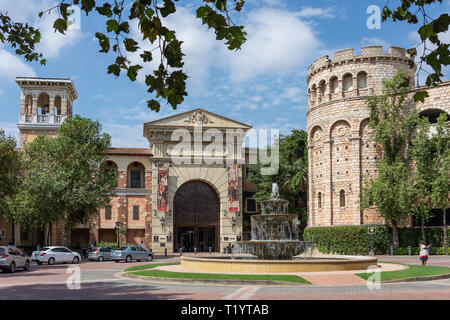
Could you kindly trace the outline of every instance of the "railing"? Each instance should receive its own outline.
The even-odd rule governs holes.
[[[51,115],[47,114],[43,115],[23,114],[21,114],[19,118],[19,122],[22,123],[32,123],[53,124],[58,124],[62,122],[66,117],[67,116],[59,115]]]

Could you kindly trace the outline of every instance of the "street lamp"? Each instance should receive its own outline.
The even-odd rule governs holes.
[[[164,216],[160,218],[160,222],[162,227],[164,228],[165,224],[165,217]]]
[[[115,224],[117,235],[117,246],[119,249],[120,245],[120,239],[119,234],[121,223],[120,221],[116,221]]]
[[[235,217],[232,217],[231,222],[233,228],[234,228],[236,224],[236,220]]]

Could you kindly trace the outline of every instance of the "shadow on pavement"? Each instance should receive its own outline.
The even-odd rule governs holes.
[[[76,290],[69,290],[65,284],[42,284],[24,285],[13,287],[4,287],[0,289],[0,299],[19,300],[25,299],[42,300],[66,300],[70,299],[109,300],[148,300],[146,299],[159,300],[187,299],[187,295],[182,295],[170,292],[165,292],[161,289],[157,287],[135,285],[131,286],[116,283],[106,282],[99,282],[95,283],[82,283],[80,289]]]

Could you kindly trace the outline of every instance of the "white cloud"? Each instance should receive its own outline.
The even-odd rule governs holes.
[[[8,15],[16,22],[27,22],[40,30],[41,34],[41,41],[36,46],[36,50],[43,53],[45,58],[57,57],[63,49],[74,45],[79,40],[82,38],[82,31],[70,25],[65,35],[63,35],[54,31],[53,26],[54,21],[58,18],[58,14],[55,9],[49,14],[45,13],[40,19],[38,15],[40,11],[44,11],[55,6],[59,2],[50,0],[32,0],[32,4],[30,0],[11,0],[9,1],[2,1],[2,10],[8,12]]]
[[[284,97],[289,100],[293,102],[299,102],[305,99],[304,92],[305,94],[305,89],[304,89],[297,87],[289,87],[284,90]]]
[[[36,76],[35,71],[19,57],[3,49],[0,49],[0,77],[3,78],[13,79],[18,76]]]
[[[335,14],[336,8],[332,7],[322,8],[304,7],[299,11],[294,13],[295,16],[300,17],[308,18],[309,17],[330,18],[334,18]]]
[[[237,81],[247,81],[264,74],[280,74],[292,72],[294,68],[299,68],[309,63],[316,55],[321,44],[316,38],[314,32],[309,24],[303,21],[290,12],[284,10],[263,8],[250,12],[244,24],[247,32],[247,40],[242,49],[236,52],[230,52],[223,50],[226,59],[225,62],[229,67],[231,79]]]
[[[140,148],[149,148],[149,143],[147,139],[143,137],[142,124],[135,125],[131,125],[112,123],[102,124],[103,131],[109,134],[112,138],[112,147],[125,147],[129,148],[133,147]]]

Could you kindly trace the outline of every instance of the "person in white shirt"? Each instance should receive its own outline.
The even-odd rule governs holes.
[[[420,241],[419,243],[420,253],[419,252],[420,259],[421,263],[422,261],[422,266],[425,266],[427,262],[429,253],[429,249],[431,249],[431,245],[426,246],[424,241]]]
[[[145,250],[146,250],[146,247],[143,241],[141,241],[140,247]]]

